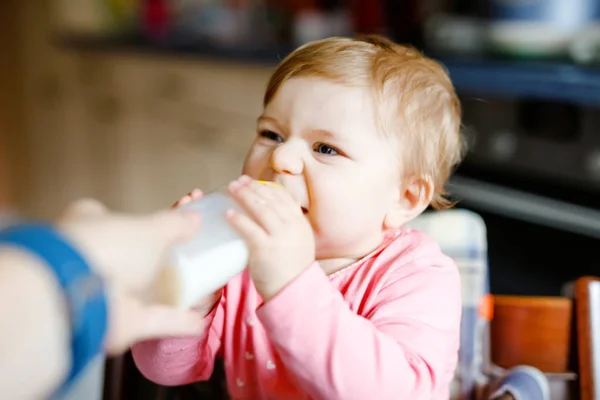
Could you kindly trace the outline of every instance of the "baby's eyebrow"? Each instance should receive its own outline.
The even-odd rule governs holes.
[[[276,119],[265,115],[258,116],[257,123],[266,122],[277,123],[277,121]]]
[[[333,131],[325,129],[320,129],[316,128],[318,129],[312,129],[313,133],[330,140],[334,140],[339,142],[344,141],[346,141],[346,138],[344,136],[337,133]]]

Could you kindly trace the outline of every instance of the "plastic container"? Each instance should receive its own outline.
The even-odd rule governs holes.
[[[191,308],[203,297],[223,287],[231,279],[242,271],[246,267],[248,259],[248,248],[243,240],[225,219],[225,212],[231,208],[243,212],[240,206],[229,195],[225,187],[204,196],[200,199],[178,207],[183,210],[191,210],[200,214],[202,219],[201,228],[193,238],[184,243],[175,246],[167,258],[168,263],[158,281],[158,294],[160,302],[181,308]]]

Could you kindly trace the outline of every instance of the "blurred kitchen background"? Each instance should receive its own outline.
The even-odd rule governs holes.
[[[160,0],[2,0],[0,8],[0,223],[21,217],[52,218],[73,198],[95,196],[115,209],[146,212],[169,205],[195,186],[207,191],[237,176],[254,131],[255,119],[260,113],[263,90],[272,68],[295,46],[325,36],[376,32],[416,46],[446,65],[462,99],[470,153],[452,180],[450,191],[462,207],[473,209],[485,217],[488,233],[492,293],[557,295],[563,283],[587,273],[598,275],[600,264],[600,0]]]

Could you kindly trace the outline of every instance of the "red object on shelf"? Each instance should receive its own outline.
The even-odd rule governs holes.
[[[171,15],[168,0],[145,0],[143,8],[143,24],[146,35],[153,41],[162,41],[167,38],[169,25]]]
[[[384,25],[382,5],[382,1],[364,0],[352,0],[350,3],[350,8],[352,15],[353,27],[356,33],[362,33],[366,34],[371,33],[380,33],[383,29]]]

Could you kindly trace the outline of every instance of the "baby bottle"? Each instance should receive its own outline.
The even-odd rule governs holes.
[[[246,267],[248,259],[248,250],[244,241],[230,225],[225,218],[225,212],[229,209],[243,210],[227,192],[227,188],[223,187],[187,204],[178,207],[182,210],[191,210],[201,215],[201,227],[191,239],[172,248],[167,259],[167,264],[158,282],[158,295],[162,303],[182,308],[188,308],[192,307],[205,296],[219,289]]]

